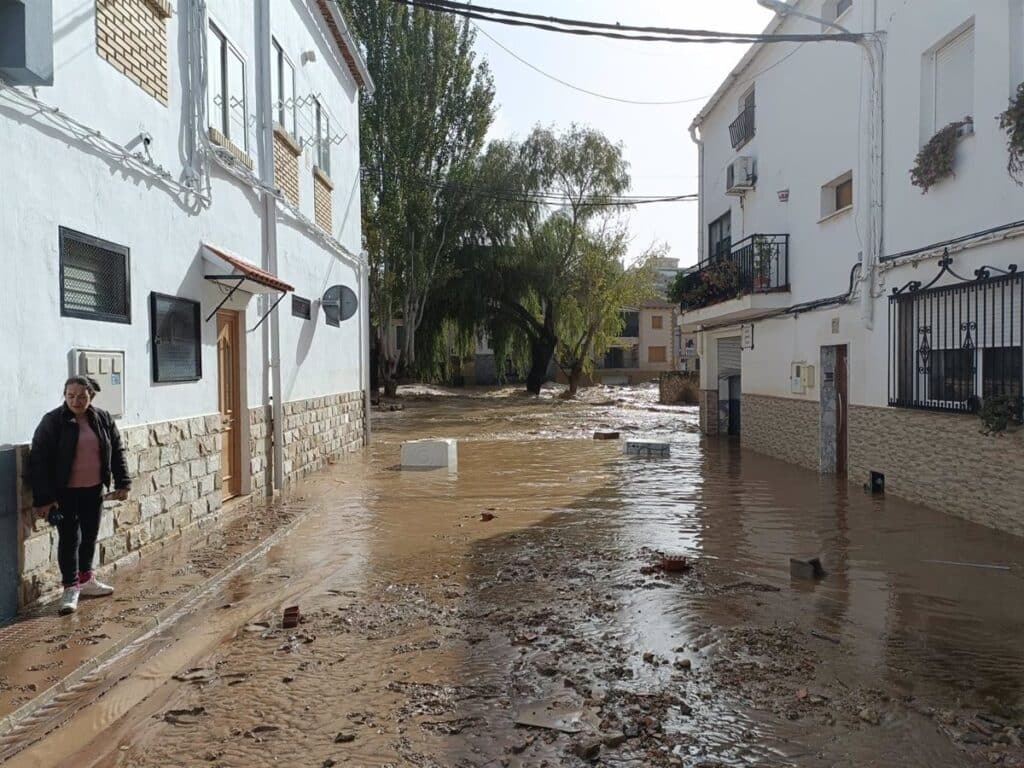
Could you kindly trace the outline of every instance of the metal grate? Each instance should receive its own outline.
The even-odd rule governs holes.
[[[311,304],[310,300],[292,294],[292,315],[303,319],[308,320],[311,318]]]
[[[153,381],[158,382],[176,382],[195,381],[201,378],[201,338],[200,303],[191,300],[155,293],[151,293],[151,322],[153,365]]]
[[[129,248],[60,227],[60,249],[61,315],[66,316],[126,323],[130,323]]]
[[[993,397],[1008,397],[1014,404],[1018,421],[1023,411],[1022,390],[1024,386],[1024,276],[1012,264],[1004,271],[989,266],[978,269],[973,280],[963,279],[951,269],[952,258],[947,255],[941,260],[939,274],[925,287],[917,280],[895,289],[890,299],[889,322],[889,406],[960,412],[975,411],[984,400]],[[945,274],[956,278],[959,283],[936,285]]]

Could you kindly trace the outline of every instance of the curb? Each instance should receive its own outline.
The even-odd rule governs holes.
[[[67,692],[98,668],[144,637],[173,622],[185,607],[241,570],[287,536],[309,515],[306,511],[237,558],[216,574],[193,588],[158,612],[145,617],[143,625],[127,634],[101,653],[78,666],[77,668],[26,703],[0,720],[0,739],[6,737],[22,722],[39,709],[52,702],[58,695]]]

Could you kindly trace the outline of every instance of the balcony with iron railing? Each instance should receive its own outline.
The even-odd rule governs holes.
[[[735,244],[724,241],[716,244],[710,258],[700,264],[699,268],[682,278],[679,297],[685,324],[703,323],[713,319],[738,319],[755,314],[763,310],[786,306],[789,292],[789,234],[755,234]]]
[[[755,107],[751,105],[744,108],[735,120],[730,124],[729,129],[732,148],[737,149],[752,139],[755,134]]]

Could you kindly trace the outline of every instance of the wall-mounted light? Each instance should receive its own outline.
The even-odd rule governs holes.
[[[317,59],[315,51],[312,50],[302,51],[300,58],[301,63],[304,64],[317,61]]]

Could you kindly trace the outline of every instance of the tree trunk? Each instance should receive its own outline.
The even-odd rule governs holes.
[[[539,394],[547,375],[548,368],[556,347],[556,339],[546,335],[531,340],[531,365],[526,379],[527,391],[535,395]]]
[[[574,364],[570,369],[568,376],[568,396],[572,397],[576,395],[579,387],[579,382],[582,376],[583,370],[581,364]]]

